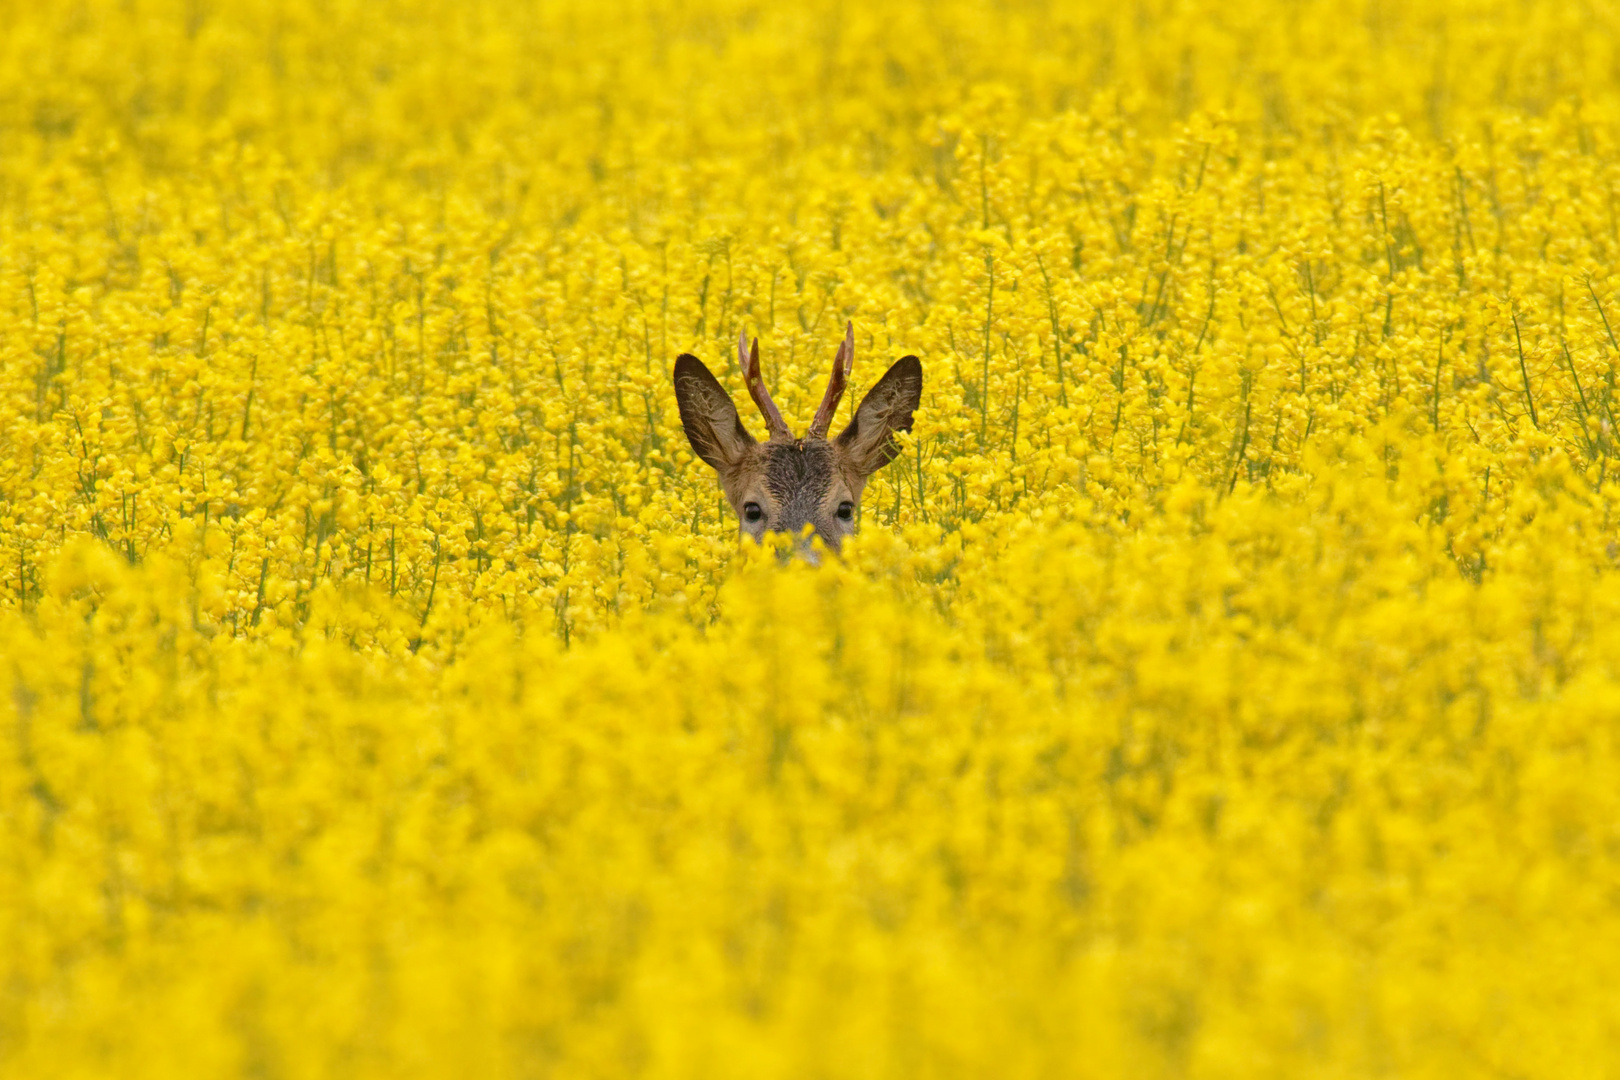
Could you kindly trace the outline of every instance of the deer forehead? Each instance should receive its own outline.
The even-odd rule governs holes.
[[[757,446],[750,466],[751,479],[761,484],[782,511],[799,511],[806,514],[814,513],[842,479],[847,484],[837,449],[825,440],[807,439],[789,443],[765,443]]]

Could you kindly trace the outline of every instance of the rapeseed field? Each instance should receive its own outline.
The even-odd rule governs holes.
[[[1620,1051],[1620,15],[1606,5],[1498,0],[1038,0],[767,4],[756,0],[0,0],[0,1076],[10,1078],[1615,1077]],[[766,382],[796,431],[810,419],[848,322],[857,341],[848,410],[898,356],[921,357],[925,391],[898,458],[873,478],[843,558],[785,564],[750,543],[683,434],[669,372],[682,351],[703,358],[763,435],[734,360],[738,334],[759,335]]]

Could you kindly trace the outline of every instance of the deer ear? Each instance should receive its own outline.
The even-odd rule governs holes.
[[[892,436],[896,431],[910,431],[914,411],[919,406],[922,389],[922,369],[917,356],[906,356],[895,363],[863,398],[852,420],[835,441],[847,459],[862,477],[868,476],[881,468],[899,454],[899,447]]]
[[[724,470],[737,464],[755,440],[746,430],[732,401],[708,368],[694,356],[683,353],[676,361],[673,374],[673,383],[683,427],[694,452],[716,470]]]

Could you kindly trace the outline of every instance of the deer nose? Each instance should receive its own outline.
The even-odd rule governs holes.
[[[805,524],[796,529],[783,528],[778,531],[790,534],[793,538],[792,546],[782,546],[777,549],[778,562],[785,564],[796,558],[803,560],[812,566],[820,566],[822,554],[815,544],[815,540],[819,535],[825,548],[835,550],[825,537],[812,526]]]

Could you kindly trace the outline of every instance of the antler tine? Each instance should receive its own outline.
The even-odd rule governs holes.
[[[852,369],[854,348],[853,325],[851,320],[846,327],[846,335],[835,356],[831,373],[824,398],[816,413],[807,437],[825,439],[848,381],[848,375]]]
[[[739,335],[738,349],[739,363],[743,371],[747,387],[752,398],[767,422],[771,441],[792,441],[793,437],[789,428],[765,387],[760,371],[758,339],[754,339],[751,351],[747,348],[748,339],[745,331]]]

